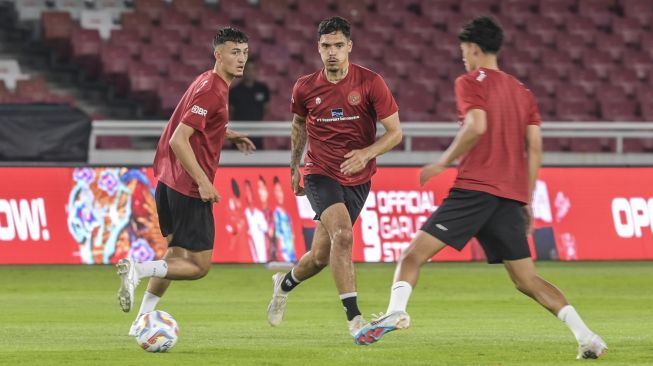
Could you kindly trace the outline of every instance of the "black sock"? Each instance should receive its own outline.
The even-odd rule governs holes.
[[[357,305],[357,296],[352,296],[341,300],[345,310],[348,321],[350,321],[355,317],[358,315],[362,315]]]
[[[281,288],[283,291],[288,292],[295,288],[300,282],[295,280],[292,275],[292,270],[285,275],[284,279],[281,284]]]

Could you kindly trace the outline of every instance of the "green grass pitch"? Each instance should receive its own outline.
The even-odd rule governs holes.
[[[365,347],[355,346],[347,332],[344,314],[329,270],[301,285],[290,295],[284,324],[272,329],[266,322],[266,309],[271,290],[271,271],[255,265],[217,265],[203,280],[174,283],[158,307],[172,314],[180,324],[180,338],[175,348],[168,354],[150,354],[140,349],[132,338],[126,335],[134,315],[120,312],[115,297],[118,279],[112,266],[0,266],[0,365],[311,365],[577,365],[581,363],[608,365],[653,365],[653,262],[583,262],[579,263],[538,263],[539,273],[560,287],[588,324],[606,340],[611,349],[599,360],[575,361],[576,342],[567,328],[553,316],[514,289],[502,267],[476,263],[433,263],[425,266],[408,308],[412,318],[411,329],[387,334],[381,342]],[[357,268],[361,311],[366,315],[386,309],[394,264],[358,264]],[[142,283],[137,290],[137,308],[145,287]]]

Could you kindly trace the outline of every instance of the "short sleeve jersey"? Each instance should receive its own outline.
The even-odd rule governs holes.
[[[344,79],[335,84],[327,81],[323,70],[299,78],[295,84],[292,92],[291,109],[293,113],[306,118],[307,140],[308,145],[305,160],[305,174],[319,174],[329,176],[343,185],[350,186],[366,183],[376,171],[376,162],[372,159],[363,170],[351,176],[340,173],[340,165],[346,160],[344,156],[351,151],[368,147],[376,141],[376,122],[390,116],[399,110],[392,94],[381,76],[371,70],[350,63],[348,73]]]
[[[485,133],[471,150],[459,160],[458,173],[454,186],[458,188],[481,191],[497,196],[527,203],[529,199],[528,194],[528,168],[526,150],[526,134],[528,125],[540,125],[540,117],[534,95],[525,86],[514,77],[499,70],[481,68],[456,78],[455,91],[459,124],[463,123],[466,113],[474,108],[486,111],[487,128]]]
[[[170,147],[169,142],[174,132],[180,123],[190,126],[196,130],[189,141],[198,163],[211,181],[214,179],[226,133],[228,118],[228,98],[229,88],[225,81],[217,74],[210,70],[196,78],[183,95],[164,130],[157,147],[154,160],[154,172],[157,179],[173,189],[185,195],[200,198],[197,184],[184,168]]]

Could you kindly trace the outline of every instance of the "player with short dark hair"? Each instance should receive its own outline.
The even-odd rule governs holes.
[[[135,335],[138,317],[147,312],[153,311],[172,280],[194,280],[204,277],[210,269],[214,240],[214,221],[212,204],[220,201],[220,196],[212,183],[225,137],[236,144],[241,151],[249,153],[255,149],[253,143],[244,135],[228,129],[228,100],[229,86],[234,79],[241,76],[248,56],[248,38],[242,31],[229,27],[218,30],[213,40],[215,63],[213,69],[203,73],[196,78],[184,94],[172,115],[159,141],[154,160],[154,173],[158,181],[155,197],[161,232],[168,242],[169,247],[163,259],[138,263],[130,258],[121,259],[116,266],[122,283],[118,292],[119,303],[123,311],[130,312],[134,301],[134,291],[142,278],[151,277],[138,314],[128,334]]]
[[[420,173],[420,185],[438,175],[456,159],[460,158],[457,178],[448,196],[427,221],[402,255],[396,270],[388,309],[385,315],[367,325],[355,337],[356,344],[367,344],[376,342],[387,332],[408,327],[410,323],[406,308],[412,289],[416,284],[421,266],[446,246],[461,250],[472,237],[476,237],[484,249],[489,263],[503,263],[517,289],[533,299],[559,318],[571,329],[579,344],[578,358],[598,358],[607,348],[605,342],[588,328],[560,290],[537,274],[531,257],[527,240],[527,230],[530,230],[532,213],[529,205],[541,163],[542,149],[539,112],[533,94],[512,76],[499,70],[496,57],[502,42],[503,32],[499,24],[490,17],[478,17],[465,25],[459,35],[463,60],[467,73],[457,78],[454,85],[461,128],[454,140],[437,162],[423,167]]]
[[[400,142],[402,137],[397,106],[391,92],[380,75],[368,69],[349,62],[348,57],[352,49],[351,28],[347,20],[340,17],[332,17],[321,22],[318,29],[318,51],[325,67],[314,73],[300,77],[293,88],[291,109],[293,113],[291,170],[292,188],[296,195],[306,195],[319,221],[313,239],[312,247],[288,274],[278,273],[273,276],[273,295],[268,310],[268,319],[271,325],[278,326],[283,318],[288,293],[301,282],[315,275],[330,263],[338,292],[346,313],[350,334],[354,335],[365,322],[358,308],[355,275],[352,259],[353,234],[352,227],[364,205],[370,189],[370,180],[376,169],[375,158],[390,150]],[[309,146],[305,157],[304,178],[305,190],[300,184],[300,162],[307,141]],[[376,140],[376,124],[378,120],[382,123],[387,132]]]

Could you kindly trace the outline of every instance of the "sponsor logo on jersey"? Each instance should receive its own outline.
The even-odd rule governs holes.
[[[321,104],[322,101],[320,97],[316,97],[315,102],[316,106],[317,105]]]
[[[196,105],[193,105],[192,109],[191,110],[192,113],[200,115],[206,117],[207,115],[207,110]]]
[[[344,112],[342,108],[338,108],[336,109],[332,109],[331,112],[331,117],[334,118],[340,118],[344,117]]]
[[[349,93],[347,99],[350,105],[358,105],[361,101],[361,96],[359,92],[355,90]]]
[[[482,82],[487,76],[483,70],[481,70],[480,69],[479,74],[476,78],[477,81]]]

